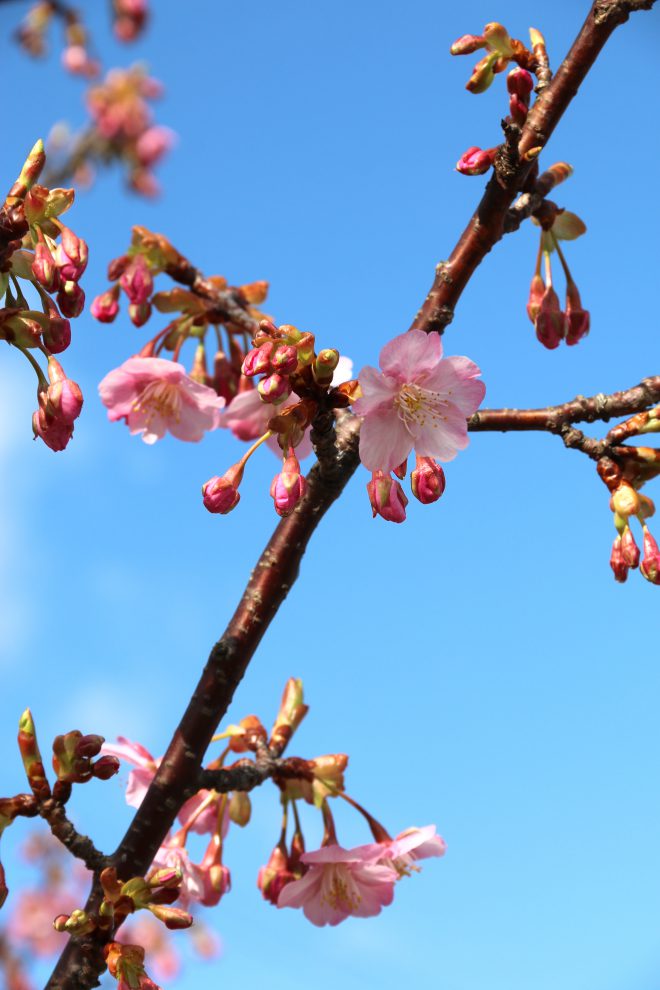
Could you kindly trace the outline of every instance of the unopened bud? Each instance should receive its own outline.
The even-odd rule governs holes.
[[[623,584],[627,579],[629,569],[623,558],[621,537],[617,536],[613,543],[610,560],[610,565],[616,581]]]
[[[499,58],[496,54],[489,53],[477,63],[473,70],[472,75],[466,85],[466,89],[473,94],[479,94],[484,92],[489,88],[493,81],[494,77],[494,67]]]
[[[621,551],[623,559],[627,567],[632,568],[637,568],[640,560],[640,550],[636,543],[630,527],[627,524],[621,536]]]
[[[644,553],[640,566],[640,571],[645,578],[650,582],[656,585],[660,585],[660,550],[656,541],[645,525],[643,545]]]
[[[69,320],[60,316],[53,305],[47,326],[44,328],[42,333],[44,345],[51,354],[57,354],[61,353],[67,349],[71,342],[71,325]]]
[[[35,248],[35,252],[34,259],[31,266],[34,277],[44,289],[49,292],[55,291],[59,285],[60,277],[60,273],[56,265],[54,257],[42,236]]]
[[[298,352],[297,348],[291,345],[283,344],[275,347],[271,357],[271,367],[273,371],[286,376],[295,372],[298,365]]]
[[[249,823],[251,815],[251,802],[248,794],[240,791],[233,792],[229,801],[228,810],[230,820],[240,827],[244,827]]]
[[[132,304],[138,305],[148,301],[153,291],[153,278],[146,261],[142,255],[138,254],[132,258],[121,273],[120,284]]]
[[[627,481],[623,481],[613,492],[610,502],[610,508],[621,517],[627,518],[638,514],[640,505],[640,501],[638,493]]]
[[[339,352],[335,349],[328,348],[319,351],[313,366],[313,372],[314,378],[319,385],[328,385],[331,383],[334,373],[339,361]]]
[[[561,308],[557,294],[552,286],[546,286],[535,321],[536,338],[548,349],[555,349],[566,335],[566,318]]]
[[[285,401],[291,393],[291,386],[287,377],[274,373],[262,379],[257,386],[259,393],[264,401],[274,405],[278,405]]]
[[[433,458],[417,456],[415,468],[411,475],[411,485],[414,496],[423,504],[430,504],[438,500],[442,495],[445,489],[445,477],[443,469]]]
[[[276,512],[283,517],[290,515],[298,503],[304,496],[306,488],[306,481],[300,472],[300,464],[292,448],[284,461],[282,469],[273,479],[270,490],[270,494],[273,499]]]
[[[273,850],[267,864],[261,867],[258,874],[257,885],[264,899],[276,906],[283,886],[297,879],[289,867],[288,856],[284,844],[278,844]]]
[[[108,755],[102,756],[92,764],[92,773],[95,778],[105,781],[117,774],[120,768],[120,762],[118,758]]]
[[[493,148],[486,150],[474,146],[467,149],[456,164],[456,170],[462,174],[469,175],[479,175],[483,174],[489,170],[493,164],[498,148]]]
[[[486,47],[486,42],[485,37],[467,34],[462,36],[451,45],[450,50],[450,55],[462,55],[471,54],[480,49]]]
[[[143,326],[149,319],[152,312],[152,308],[150,302],[145,302],[141,303],[130,303],[128,309],[128,314],[130,319],[134,326],[139,327]]]
[[[590,313],[583,309],[578,289],[573,280],[569,279],[567,283],[566,306],[565,310],[567,322],[566,345],[575,345],[590,331]]]
[[[233,510],[240,500],[240,494],[238,490],[244,471],[244,467],[240,462],[230,468],[222,477],[214,476],[202,486],[203,501],[204,505],[209,512],[217,514],[226,514]]]
[[[85,299],[85,293],[76,281],[66,281],[61,284],[57,297],[57,301],[59,308],[64,316],[70,318],[74,318],[80,315],[84,307]]]
[[[270,747],[281,753],[309,710],[304,701],[302,679],[289,678],[285,686],[276,720],[271,731]]]
[[[372,509],[373,517],[379,515],[386,520],[397,523],[403,522],[406,517],[405,507],[409,502],[399,482],[380,470],[373,472],[371,481],[367,483],[367,489]]]
[[[90,309],[92,316],[100,322],[105,323],[109,323],[113,322],[119,311],[119,305],[118,300],[120,288],[117,284],[103,293],[97,296],[92,303]]]
[[[527,306],[527,313],[532,323],[535,323],[538,315],[545,292],[545,284],[541,275],[537,273],[533,276],[530,287],[530,291]]]
[[[269,340],[252,349],[246,354],[242,364],[241,370],[243,375],[250,377],[260,374],[270,374],[273,369],[271,363],[271,356],[274,350],[275,346],[273,342]]]

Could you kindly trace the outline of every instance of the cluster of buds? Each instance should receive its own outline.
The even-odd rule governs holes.
[[[33,418],[33,431],[54,451],[65,449],[73,433],[73,425],[81,410],[83,399],[78,385],[66,376],[60,364],[53,356],[67,349],[71,340],[70,319],[79,316],[84,306],[85,295],[78,282],[87,266],[87,244],[58,218],[73,205],[74,190],[47,188],[36,183],[45,163],[43,144],[39,140],[32,150],[21,172],[0,209],[0,300],[4,295],[4,303],[0,310],[0,338],[21,351],[32,366],[38,378],[38,409]],[[47,378],[34,355],[39,352],[47,358]],[[24,289],[38,300],[36,306],[26,298]]]
[[[257,435],[256,441],[243,457],[222,476],[212,477],[202,488],[205,507],[212,512],[225,514],[235,507],[240,497],[238,490],[247,461],[263,442],[275,438],[283,456],[283,469],[274,477],[270,491],[276,512],[281,516],[288,516],[304,496],[306,485],[295,450],[306,439],[306,435],[319,412],[345,408],[356,395],[357,382],[332,383],[341,358],[337,350],[328,348],[315,351],[315,336],[290,325],[277,326],[269,319],[262,319],[241,367],[242,393],[250,390],[251,378],[260,378],[252,397],[241,404],[250,406],[249,415],[244,409],[241,433],[235,429],[232,420],[238,411],[234,405],[227,413],[228,424],[241,438],[250,439]]]
[[[486,54],[476,65],[466,87],[469,92],[476,94],[482,93],[492,85],[495,75],[505,70],[511,61],[523,69],[537,73],[547,57],[545,53],[545,44],[541,33],[534,29],[530,28],[530,41],[533,49],[530,50],[520,41],[511,37],[504,26],[494,21],[485,26],[482,35],[464,35],[451,45],[450,50],[451,55],[468,55],[485,48]]]
[[[390,473],[379,470],[372,472],[372,478],[366,485],[374,519],[378,515],[387,521],[398,523],[405,521],[408,499],[398,479],[404,480],[407,473],[407,461],[393,471],[395,478]],[[432,457],[416,455],[416,465],[410,476],[411,490],[416,499],[423,504],[430,504],[439,500],[445,489],[446,480],[443,469]]]
[[[63,66],[73,74],[89,78],[97,77],[100,70],[100,63],[89,55],[89,37],[77,11],[66,4],[52,0],[42,0],[31,7],[16,33],[17,41],[27,53],[36,57],[42,57],[46,51],[46,38],[52,19],[60,19],[63,23],[65,43],[61,58]]]
[[[123,883],[112,866],[101,871],[100,880],[104,895],[97,912],[93,914],[81,909],[76,909],[68,915],[58,915],[53,922],[56,931],[66,932],[72,935],[84,935],[96,930],[105,931],[117,929],[129,915],[141,910],[147,910],[171,931],[190,927],[193,920],[191,915],[182,909],[171,905],[179,898],[183,874],[174,869],[158,869],[152,872],[148,878],[134,877]]]
[[[250,821],[251,806],[246,791],[270,777],[278,789],[283,810],[280,836],[267,863],[259,870],[257,884],[265,900],[278,907],[303,907],[306,916],[316,924],[337,923],[350,915],[371,916],[392,900],[394,883],[409,872],[412,859],[443,855],[445,846],[433,827],[409,830],[393,840],[382,826],[345,792],[344,775],[349,758],[344,754],[330,754],[311,759],[282,755],[308,712],[300,680],[292,678],[286,683],[278,713],[269,734],[257,715],[250,715],[219,733],[213,740],[227,743],[223,752],[206,767],[204,782],[211,785],[188,800],[179,811],[180,830],[166,839],[154,860],[155,870],[177,869],[181,875],[180,901],[185,907],[192,903],[215,904],[229,888],[229,871],[222,861],[223,846],[231,823],[244,827]],[[376,843],[348,850],[339,846],[329,801],[341,797],[366,819]],[[104,746],[104,751],[114,753],[136,764],[139,770],[128,775],[127,800],[139,805],[159,763],[144,748],[121,739],[117,746]],[[321,849],[307,853],[297,805],[301,800],[321,811],[324,836]],[[187,846],[193,832],[212,835],[202,862],[192,863]],[[377,884],[378,896],[370,898],[366,909],[361,897],[362,884]],[[324,902],[321,889],[325,883],[334,895]],[[287,841],[289,820],[293,819],[293,837]],[[230,754],[240,758],[228,765]]]
[[[590,330],[590,313],[583,308],[579,292],[559,242],[574,240],[586,232],[585,223],[575,214],[559,207],[546,198],[542,205],[532,217],[533,222],[541,227],[540,241],[527,306],[527,313],[535,328],[537,338],[547,349],[554,349],[564,340],[568,346],[577,344]],[[570,176],[573,170],[568,164],[561,162],[555,164],[537,180],[537,187],[547,190]],[[551,260],[553,252],[557,253],[566,281],[565,305],[563,310],[553,283]]]
[[[501,122],[506,132],[512,123],[518,128],[522,127],[529,111],[530,99],[534,84],[531,74],[525,69],[517,67],[508,74],[507,81],[510,115]],[[484,149],[477,146],[471,146],[461,157],[456,165],[456,170],[462,174],[472,176],[485,174],[496,162],[500,146]],[[535,148],[527,152],[524,157],[528,160],[536,157],[539,149]]]
[[[104,739],[96,735],[84,735],[77,730],[55,738],[53,745],[53,767],[58,778],[52,789],[48,779],[39,747],[33,718],[30,710],[26,709],[19,720],[18,747],[31,794],[20,794],[13,797],[0,799],[0,833],[19,816],[32,817],[43,811],[46,802],[64,804],[70,797],[72,783],[84,783],[94,777],[106,781],[119,770],[119,761],[114,757],[102,756],[92,764],[92,759],[100,753]],[[0,907],[7,895],[4,872],[0,863]]]
[[[610,562],[616,581],[626,582],[629,570],[638,568],[643,577],[652,584],[660,585],[660,549],[648,526],[648,521],[655,513],[654,502],[639,491],[642,485],[660,475],[660,451],[656,448],[628,445],[615,446],[618,464],[606,456],[597,462],[599,475],[610,491],[610,507],[614,514],[614,523],[617,533],[612,548]],[[633,436],[660,432],[660,405],[637,414],[628,420],[611,428],[605,440],[611,445],[617,445]],[[630,525],[633,518],[637,519],[642,529],[643,549],[641,554]]]
[[[152,168],[159,162],[173,144],[172,131],[153,123],[153,114],[148,102],[162,96],[162,84],[147,75],[143,67],[136,65],[129,69],[112,69],[103,82],[90,88],[86,100],[92,120],[93,131],[88,137],[88,145],[96,150],[98,157],[123,161],[128,169],[128,184],[133,190],[147,196],[158,195],[159,187]]]

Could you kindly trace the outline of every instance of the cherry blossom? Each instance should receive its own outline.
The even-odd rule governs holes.
[[[277,904],[279,908],[290,907],[301,907],[306,917],[317,926],[336,925],[350,916],[367,917],[379,914],[382,907],[392,903],[394,886],[399,874],[395,869],[379,862],[383,855],[382,843],[374,843],[347,850],[335,844],[328,845],[316,851],[302,854],[301,860],[309,869],[301,879],[287,884],[280,892]]]
[[[125,737],[118,735],[116,743],[104,743],[100,751],[105,755],[111,755],[133,764],[137,768],[129,773],[125,797],[128,804],[134,807],[139,807],[150,785],[161,762],[161,758],[155,759],[141,744],[132,742]]]
[[[182,364],[165,359],[152,357],[133,357],[104,377],[99,386],[101,399],[108,409],[108,418],[112,421],[125,420],[132,434],[141,434],[145,443],[152,444],[163,437],[168,430],[179,439],[189,441],[200,441],[206,430],[215,430],[219,424],[220,411],[225,402],[212,389],[190,378]]]
[[[426,334],[420,330],[412,330],[393,338],[380,352],[381,371],[365,366],[359,376],[363,396],[353,404],[354,411],[364,419],[360,434],[360,458],[368,470],[390,472],[404,462],[414,447],[419,456],[448,461],[468,445],[467,420],[478,408],[485,394],[485,386],[478,378],[481,370],[467,357],[444,357],[441,339],[437,331]]]

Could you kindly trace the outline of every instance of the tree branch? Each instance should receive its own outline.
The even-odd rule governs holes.
[[[339,495],[358,466],[358,420],[348,414],[339,414],[335,457],[327,457],[327,444],[323,443],[324,457],[310,472],[306,496],[289,517],[280,522],[253,571],[244,594],[222,638],[215,644],[196,688],[153,781],[124,838],[111,859],[123,879],[145,874],[185,798],[198,783],[204,754],[261,639],[296,578],[304,551],[319,521]],[[522,190],[533,164],[521,163],[516,180],[504,189],[494,177],[489,183],[481,203],[446,264],[438,267],[435,283],[412,325],[426,331],[443,330],[452,318],[453,309],[477,266],[503,234],[505,216],[518,192]],[[629,6],[619,3],[604,23],[596,23],[595,12],[604,6],[596,1],[566,60],[538,98],[530,114],[521,139],[520,154],[532,147],[544,145],[615,26],[627,18]],[[104,967],[101,936],[96,934],[84,939],[70,938],[45,990],[87,990],[97,984]],[[493,410],[490,425],[485,410],[471,429],[507,429],[503,415],[514,410]],[[96,879],[86,908],[92,912],[100,899],[100,886]],[[524,415],[518,422],[531,422]],[[322,424],[322,433],[332,428]]]
[[[519,146],[520,162],[514,175],[509,177],[504,187],[493,174],[476,210],[447,261],[437,268],[433,284],[422,306],[412,322],[411,329],[442,332],[451,321],[455,306],[475,270],[505,231],[505,221],[515,197],[523,188],[534,163],[524,161],[524,154],[533,148],[544,148],[583,80],[615,28],[626,20],[633,9],[649,9],[655,0],[596,0],[593,5],[572,47],[551,81],[539,95],[527,118]]]

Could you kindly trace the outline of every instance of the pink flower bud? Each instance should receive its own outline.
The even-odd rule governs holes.
[[[151,303],[147,301],[142,303],[130,303],[128,309],[129,317],[134,326],[139,327],[143,326],[150,318],[152,311]]]
[[[71,326],[69,320],[61,317],[54,307],[51,311],[48,325],[43,331],[43,340],[46,347],[51,353],[56,354],[65,351],[69,346],[71,342]]]
[[[118,297],[119,295],[119,286],[115,285],[104,293],[97,296],[92,303],[90,309],[92,316],[100,322],[105,323],[109,323],[113,322],[119,311]]]
[[[588,334],[590,327],[590,316],[589,312],[583,309],[579,293],[577,287],[573,281],[569,280],[567,284],[566,307],[567,330],[566,339],[567,345],[573,345],[578,343],[582,338]]]
[[[78,281],[84,272],[88,261],[88,248],[86,242],[78,237],[67,227],[63,226],[62,231],[61,244],[56,247],[56,261],[60,272],[60,276],[63,281]]]
[[[478,175],[483,174],[489,170],[492,166],[497,148],[484,150],[474,146],[467,149],[456,164],[456,170],[462,174],[469,175]]]
[[[69,46],[63,50],[61,58],[63,66],[70,72],[75,75],[79,75],[89,79],[95,78],[99,75],[100,69],[100,65],[98,61],[90,58],[88,53],[82,45],[78,44],[74,44]]]
[[[276,405],[280,404],[286,400],[291,393],[291,386],[287,377],[274,373],[259,382],[257,387],[260,395],[264,401]]]
[[[660,550],[656,541],[649,531],[644,525],[644,538],[643,542],[644,554],[640,567],[640,571],[645,578],[653,584],[660,585]]]
[[[285,885],[297,879],[289,867],[289,858],[283,844],[278,844],[273,850],[267,864],[261,867],[258,874],[257,885],[262,894],[263,898],[276,906],[281,891]]]
[[[276,512],[283,517],[288,516],[303,497],[306,489],[306,480],[300,473],[300,465],[292,447],[288,456],[285,460],[281,472],[275,476],[270,488],[270,494],[273,499]]]
[[[35,278],[46,291],[51,292],[55,291],[59,285],[60,275],[54,258],[42,235],[35,249],[35,256],[31,267]]]
[[[492,83],[494,78],[494,70],[495,64],[498,60],[498,56],[491,53],[480,60],[475,66],[471,77],[466,85],[466,89],[473,94],[479,94],[486,91]]]
[[[627,525],[621,535],[621,552],[623,560],[627,567],[632,568],[637,568],[640,560],[640,552],[631,530]]]
[[[222,477],[214,476],[202,486],[203,501],[204,505],[209,512],[217,514],[226,514],[233,510],[240,500],[240,495],[238,488],[242,479],[244,469],[240,462],[228,470]]]
[[[450,55],[460,55],[471,54],[480,49],[486,47],[486,41],[484,37],[467,34],[458,39],[450,46]]]
[[[298,364],[298,352],[296,347],[289,345],[280,345],[275,347],[271,357],[271,366],[273,371],[285,376],[291,374],[296,371]]]
[[[516,67],[507,75],[507,88],[509,93],[518,97],[527,103],[529,102],[529,98],[534,86],[533,78],[528,71],[520,67]]]
[[[533,277],[530,287],[530,292],[527,304],[527,313],[532,323],[535,323],[540,309],[542,300],[545,293],[545,284],[541,275],[537,273]]]
[[[61,286],[57,296],[57,301],[59,308],[64,316],[70,318],[74,318],[80,315],[84,307],[85,299],[85,293],[75,281],[65,281]]]
[[[66,378],[50,385],[47,391],[47,413],[66,425],[72,425],[80,414],[83,404],[83,396],[78,384]]]
[[[409,502],[399,482],[379,470],[372,473],[372,481],[367,483],[367,489],[372,508],[373,517],[379,515],[386,520],[398,523],[404,522],[406,516],[405,507]]]
[[[129,262],[120,277],[120,284],[126,293],[131,303],[137,305],[147,302],[153,291],[153,278],[146,261],[142,255],[136,255]]]
[[[260,374],[270,374],[273,369],[271,365],[271,356],[274,350],[275,346],[272,341],[267,341],[258,347],[251,349],[244,358],[241,368],[243,375],[250,377]]]
[[[552,286],[548,286],[545,290],[535,322],[536,337],[547,349],[555,349],[566,335],[566,317],[561,309],[558,296]]]
[[[56,419],[49,420],[46,416],[45,411],[41,408],[33,414],[32,424],[35,437],[39,436],[50,449],[57,452],[65,449],[73,434],[73,426]]]
[[[617,536],[613,543],[610,560],[610,564],[616,581],[623,584],[627,579],[629,569],[623,558],[621,537]]]
[[[432,457],[422,457],[418,455],[416,459],[416,466],[411,475],[411,485],[414,496],[423,504],[429,504],[438,500],[443,494],[445,487],[445,476],[442,468]]]

